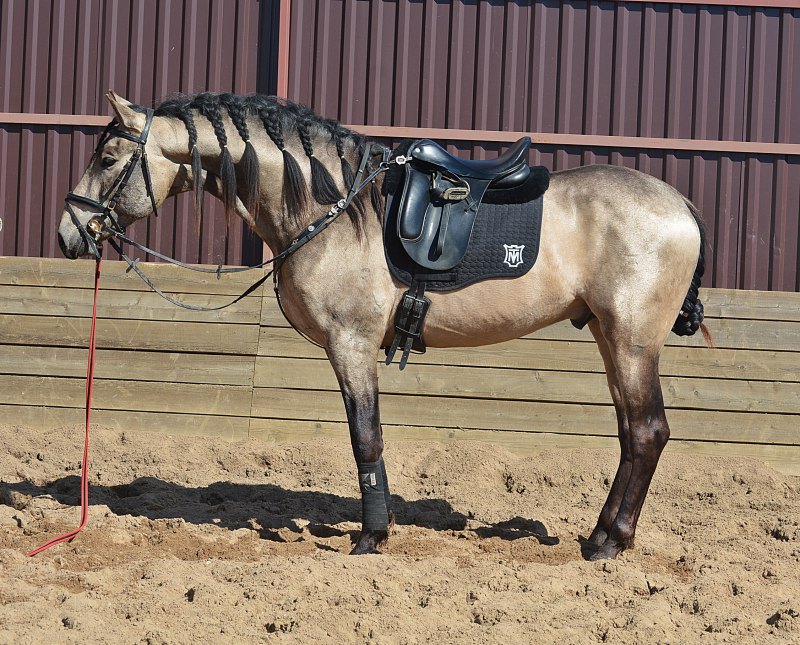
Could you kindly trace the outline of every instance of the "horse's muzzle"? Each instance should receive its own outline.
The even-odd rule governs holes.
[[[62,221],[58,231],[58,241],[59,247],[64,256],[69,259],[76,259],[88,255],[90,252],[88,244],[75,225],[66,216]]]

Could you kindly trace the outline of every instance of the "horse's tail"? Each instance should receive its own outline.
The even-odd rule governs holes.
[[[713,341],[707,327],[703,324],[704,312],[703,305],[699,298],[699,290],[701,281],[705,268],[706,234],[704,221],[697,208],[688,200],[684,199],[686,205],[694,219],[698,227],[700,235],[700,244],[698,260],[691,283],[680,312],[672,328],[673,332],[680,336],[691,336],[700,328],[708,345],[713,347]]]

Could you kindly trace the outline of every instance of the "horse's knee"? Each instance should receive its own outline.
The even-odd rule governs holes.
[[[663,414],[647,418],[633,425],[633,431],[631,434],[631,441],[633,453],[635,459],[645,458],[653,456],[657,459],[668,442],[670,435],[670,431],[669,426]]]

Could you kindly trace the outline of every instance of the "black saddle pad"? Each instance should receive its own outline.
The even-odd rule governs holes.
[[[434,271],[420,267],[411,259],[403,248],[397,233],[397,203],[392,199],[392,206],[385,216],[384,229],[384,245],[386,258],[392,275],[405,285],[410,285],[413,277],[426,281],[426,290],[445,291],[457,289],[479,281],[498,278],[515,278],[526,274],[533,266],[538,255],[541,226],[543,194],[549,182],[549,173],[544,167],[533,167],[528,180],[518,187],[502,190],[487,190],[479,209],[466,254],[459,265],[449,271]],[[387,180],[387,191],[397,190],[398,178],[390,176]]]

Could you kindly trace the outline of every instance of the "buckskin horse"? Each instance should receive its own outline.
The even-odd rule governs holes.
[[[61,249],[69,259],[87,255],[92,245],[151,215],[168,196],[193,189],[199,218],[204,188],[223,201],[227,218],[236,213],[278,254],[279,298],[289,322],[309,339],[324,347],[338,380],[344,401],[362,498],[362,527],[352,554],[378,553],[394,521],[384,460],[378,396],[377,356],[380,349],[391,346],[398,331],[395,314],[408,291],[389,269],[383,240],[388,175],[375,173],[413,157],[425,146],[415,146],[399,161],[359,135],[296,104],[271,97],[222,94],[177,95],[148,110],[109,92],[107,96],[115,116],[104,132],[85,173],[67,200],[58,230]],[[543,198],[538,260],[523,276],[478,281],[457,289],[427,293],[424,300],[431,305],[423,326],[425,344],[434,347],[471,347],[512,340],[564,319],[589,326],[603,359],[618,423],[620,461],[610,491],[587,542],[592,559],[613,558],[633,543],[637,523],[653,474],[669,436],[658,372],[659,355],[670,331],[690,335],[702,326],[703,310],[697,294],[704,267],[704,227],[699,213],[690,202],[665,182],[626,168],[598,165],[554,172]],[[521,170],[527,148],[521,144],[497,160],[471,162],[452,157],[434,145],[430,161],[456,182],[449,170],[460,170],[482,191]],[[480,202],[465,182],[448,186],[450,204]],[[363,194],[352,194],[366,172],[371,180]],[[321,205],[335,205],[321,221]],[[441,237],[448,222],[438,222]]]

